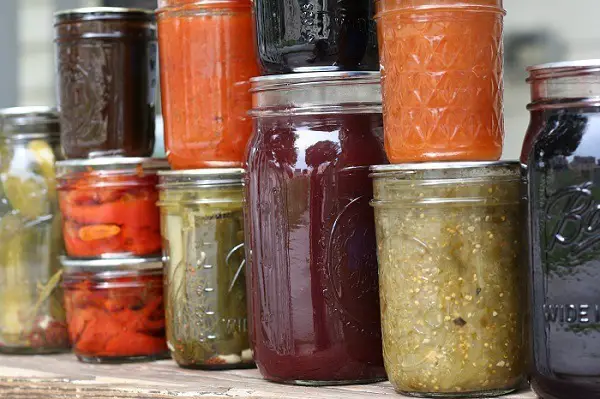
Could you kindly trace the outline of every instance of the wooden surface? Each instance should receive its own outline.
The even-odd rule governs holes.
[[[0,356],[0,399],[74,399],[135,398],[139,399],[196,398],[208,399],[229,398],[339,399],[404,398],[396,393],[388,382],[377,384],[319,388],[290,386],[265,382],[256,370],[239,370],[212,372],[180,369],[171,361],[164,361],[123,365],[89,365],[78,362],[72,354],[53,356]],[[504,397],[508,399],[535,399],[534,395],[527,391]]]

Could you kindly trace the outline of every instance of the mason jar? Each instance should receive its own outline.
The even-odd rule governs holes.
[[[60,285],[62,271],[59,256],[63,250],[60,215],[56,193],[55,160],[60,157],[59,141],[60,131],[58,115],[54,109],[40,106],[0,109],[0,353],[27,353],[34,354],[66,351],[70,348]]]
[[[368,204],[373,195],[368,166],[387,162],[383,146],[379,74],[365,71],[272,76],[253,79],[253,101],[254,135],[249,147],[245,183],[246,256],[249,263],[248,275],[249,313],[255,360],[265,379],[295,384],[322,385],[368,382],[385,379],[381,349],[378,279],[373,211]]]
[[[518,162],[474,162],[470,163],[430,163],[377,166],[372,168],[379,268],[384,360],[389,379],[397,391],[413,396],[434,397],[468,397],[497,396],[511,392],[519,387],[524,378],[526,350],[524,331],[525,274],[520,261],[522,218],[520,207],[520,175]]]
[[[74,159],[103,156],[147,157],[152,155],[155,142],[155,109],[157,77],[157,49],[156,26],[152,11],[137,9],[100,7],[67,10],[56,13],[54,21],[56,53],[57,94],[62,128],[61,144],[65,158]]]
[[[203,169],[182,171],[160,172],[160,200],[162,233],[164,246],[167,333],[169,348],[174,359],[182,368],[225,369],[254,367],[248,336],[246,298],[244,241],[242,169]]]
[[[61,260],[65,270],[63,283],[69,333],[75,355],[81,361],[87,363],[122,363],[154,360],[168,358],[168,352],[165,336],[165,324],[163,298],[163,274],[161,258],[137,258],[84,260],[64,257]]]

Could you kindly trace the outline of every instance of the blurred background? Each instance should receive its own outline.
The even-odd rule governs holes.
[[[505,22],[505,101],[506,141],[504,159],[518,158],[529,117],[525,107],[529,100],[529,89],[525,81],[525,67],[534,64],[564,60],[600,58],[600,29],[594,9],[598,6],[598,0],[577,0],[576,4],[562,0],[503,0],[508,13]],[[56,10],[93,6],[122,6],[155,9],[157,0],[1,0],[0,8],[0,107],[19,105],[55,105],[54,80],[54,59],[52,15]]]

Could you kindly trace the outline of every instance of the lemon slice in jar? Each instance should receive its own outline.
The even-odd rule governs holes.
[[[50,213],[50,204],[48,200],[48,194],[46,182],[40,180],[37,176],[23,177],[13,174],[8,174],[2,177],[2,183],[6,197],[7,197],[12,207],[24,217],[31,220],[35,220]]]
[[[28,144],[28,148],[34,156],[35,159],[40,171],[46,182],[48,189],[48,194],[49,198],[53,199],[56,191],[55,160],[55,155],[50,145],[46,141],[40,140],[33,140]]]

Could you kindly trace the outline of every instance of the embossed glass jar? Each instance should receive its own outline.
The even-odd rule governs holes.
[[[433,161],[497,161],[502,153],[504,133],[503,108],[503,51],[502,42],[504,9],[502,0],[377,0],[377,25],[380,49],[386,149],[391,163]]]
[[[263,377],[274,381],[311,385],[341,384],[374,381],[385,378],[382,359],[376,253],[373,212],[369,205],[373,190],[368,176],[370,165],[387,162],[383,146],[379,73],[302,74],[262,77],[253,79],[254,135],[248,151],[246,180],[246,254],[249,261],[248,280],[250,323],[255,359]]]
[[[255,0],[255,9],[257,28],[258,52],[264,74],[275,73],[308,72],[346,70],[364,70],[379,71],[379,64],[376,27],[374,20],[374,0],[339,0],[335,1],[317,0]]]
[[[384,361],[389,378],[397,391],[413,396],[436,397],[468,397],[497,396],[516,390],[523,380],[526,350],[523,327],[525,312],[524,271],[520,262],[522,220],[519,202],[520,198],[519,166],[517,162],[427,163],[373,167],[374,200],[380,279]]]
[[[243,169],[203,169],[197,170],[160,172],[160,192],[161,222],[164,246],[167,333],[169,347],[175,360],[180,366],[188,368],[220,369],[254,367],[248,338],[245,273],[242,176]]]
[[[84,8],[55,13],[55,34],[58,101],[62,127],[61,144],[65,158],[82,158],[113,155],[143,157],[152,156],[155,139],[155,96],[157,80],[157,54],[156,29],[153,12],[136,9],[113,8]]]
[[[531,121],[524,144],[521,158],[525,181],[528,224],[528,239],[524,244],[529,250],[529,262],[532,323],[531,327],[532,349],[531,384],[536,394],[545,399],[600,398],[600,347],[598,343],[600,339],[600,189],[600,146],[600,59],[539,65],[529,69],[532,101],[528,108],[531,113]]]

